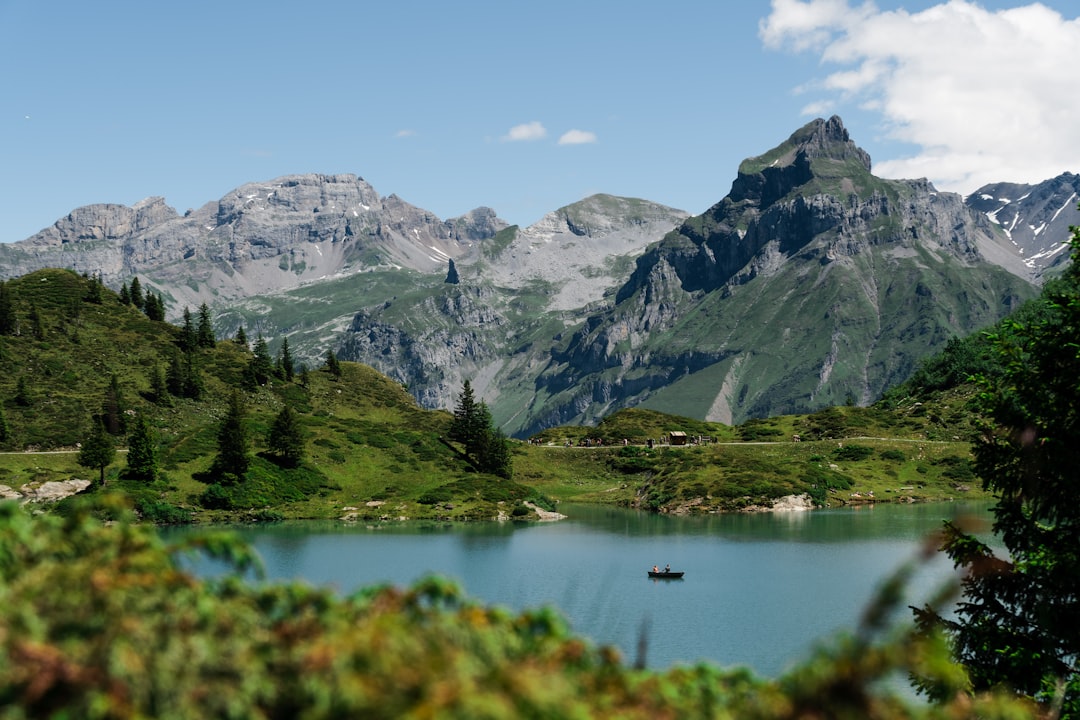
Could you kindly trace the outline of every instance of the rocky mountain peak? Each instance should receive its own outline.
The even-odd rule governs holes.
[[[861,186],[870,175],[871,161],[869,154],[853,142],[839,117],[834,116],[827,120],[816,119],[796,131],[784,142],[762,155],[748,158],[741,163],[729,197],[732,202],[748,201],[761,206],[768,206],[815,179],[826,181],[842,177],[853,189]]]

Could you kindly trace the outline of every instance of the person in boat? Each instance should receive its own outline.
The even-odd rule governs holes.
[[[666,574],[666,573],[670,573],[670,566],[668,563],[665,567],[663,572]]]
[[[652,569],[653,572],[655,573],[659,572],[658,566],[656,565],[654,565]]]

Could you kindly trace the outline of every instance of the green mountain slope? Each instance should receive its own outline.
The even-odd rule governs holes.
[[[4,284],[18,320],[18,334],[0,336],[0,386],[6,429],[0,460],[0,483],[18,491],[50,480],[97,477],[97,471],[77,466],[75,451],[112,401],[130,429],[138,418],[147,418],[154,432],[162,477],[153,483],[120,480],[123,454],[108,468],[106,484],[127,490],[145,511],[177,520],[193,513],[204,520],[252,512],[254,517],[399,517],[492,518],[512,512],[524,499],[545,500],[524,486],[475,472],[456,448],[440,440],[451,418],[448,413],[421,409],[402,387],[367,366],[343,363],[340,378],[322,369],[301,373],[290,382],[275,378],[260,386],[242,390],[252,466],[244,482],[214,489],[215,479],[199,480],[210,468],[217,451],[217,434],[233,391],[244,386],[245,371],[254,357],[251,350],[226,339],[193,354],[203,390],[199,399],[171,397],[164,404],[153,394],[153,372],[170,364],[182,335],[180,328],[153,321],[89,279],[65,270],[42,270]],[[287,404],[297,412],[304,435],[305,460],[299,468],[282,468],[267,451],[267,434],[276,415]],[[26,454],[25,451],[63,451],[55,455]],[[120,399],[109,398],[114,378]],[[127,434],[121,431],[114,440],[123,447]],[[101,295],[100,303],[87,300],[96,291]]]
[[[1036,292],[1017,256],[1000,265],[998,261],[1008,250],[1004,236],[983,217],[965,207],[959,196],[937,192],[925,181],[886,181],[870,174],[870,158],[851,141],[838,118],[813,121],[772,151],[744,162],[729,195],[703,215],[691,218],[640,257],[631,279],[618,291],[614,307],[592,314],[572,338],[555,349],[546,367],[535,377],[536,398],[522,422],[526,432],[552,424],[591,423],[618,408],[639,405],[678,414],[731,423],[783,413],[802,413],[833,405],[868,403],[912,372],[918,360],[942,348],[948,340],[994,322]]]

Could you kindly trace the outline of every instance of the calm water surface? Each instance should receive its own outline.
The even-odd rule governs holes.
[[[647,665],[658,668],[702,659],[722,666],[745,665],[764,675],[774,675],[806,655],[816,642],[841,629],[852,628],[880,582],[906,561],[915,557],[925,537],[962,511],[988,518],[988,504],[884,505],[794,513],[675,518],[606,507],[563,505],[569,519],[554,523],[398,524],[288,523],[236,529],[262,555],[270,579],[297,579],[347,592],[376,583],[407,585],[432,572],[456,578],[471,597],[517,610],[544,605],[557,606],[575,631],[601,644],[616,645],[631,663],[643,628],[648,638]],[[954,574],[946,558],[938,557],[920,569],[904,603],[919,605]],[[686,573],[683,581],[648,580],[647,569],[668,564]],[[211,563],[196,565],[197,572],[214,573]]]

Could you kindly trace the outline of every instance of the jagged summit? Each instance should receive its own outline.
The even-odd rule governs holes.
[[[871,156],[851,140],[847,130],[837,115],[826,120],[818,118],[796,131],[785,141],[762,155],[748,158],[742,162],[728,198],[733,202],[751,201],[760,205],[768,205],[786,196],[795,189],[816,179],[824,191],[864,192],[869,186],[871,177]]]

